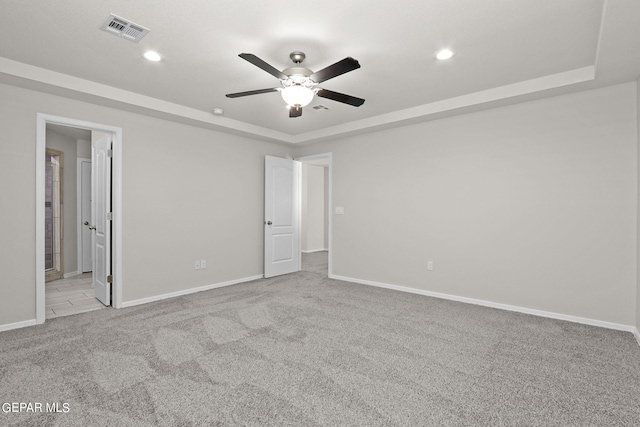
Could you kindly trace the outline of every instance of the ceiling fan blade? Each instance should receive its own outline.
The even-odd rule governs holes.
[[[288,77],[280,71],[264,61],[256,56],[252,54],[246,53],[240,53],[239,56],[249,62],[265,71],[279,79],[287,79]]]
[[[289,109],[289,117],[292,118],[300,117],[302,114],[302,107],[298,107],[292,106]]]
[[[360,68],[360,65],[358,61],[350,57],[348,57],[331,65],[321,70],[314,73],[309,77],[316,83],[320,83],[340,75],[354,70]]]
[[[361,106],[365,101],[364,99],[324,89],[317,90],[317,96],[347,104],[357,107]]]
[[[248,91],[235,93],[227,94],[226,97],[233,98],[241,97],[245,96],[254,95],[265,93],[276,92],[280,89],[277,88],[271,88],[267,89],[264,89]]]

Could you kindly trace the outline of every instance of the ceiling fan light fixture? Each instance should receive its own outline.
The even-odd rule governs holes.
[[[357,107],[361,106],[366,100],[341,93],[328,90],[317,86],[319,84],[335,77],[360,68],[359,62],[353,58],[347,57],[314,73],[309,69],[300,65],[305,57],[304,53],[296,51],[291,53],[290,57],[295,65],[281,71],[266,62],[255,55],[248,53],[240,53],[240,57],[277,78],[283,88],[270,88],[225,94],[229,98],[235,98],[279,91],[289,111],[289,118],[301,117],[303,108],[311,103],[315,96],[328,99],[345,104]]]
[[[314,95],[314,91],[311,89],[303,86],[297,85],[292,85],[281,90],[281,95],[284,101],[290,106],[298,106],[303,107],[309,104],[313,99]]]

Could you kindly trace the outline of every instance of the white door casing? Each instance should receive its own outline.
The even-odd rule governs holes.
[[[113,150],[111,195],[113,219],[112,224],[112,262],[111,269],[113,280],[111,285],[112,291],[112,305],[116,308],[123,308],[122,295],[123,284],[122,261],[122,175],[122,128],[109,125],[42,113],[37,113],[35,164],[36,185],[35,192],[35,244],[36,248],[35,259],[35,319],[25,321],[22,325],[41,324],[45,322],[45,271],[44,251],[45,239],[44,235],[45,201],[45,176],[46,128],[47,124],[56,124],[109,133],[113,136]]]
[[[265,259],[264,274],[266,278],[299,271],[301,267],[299,217],[300,207],[299,188],[301,164],[297,161],[269,156],[265,156],[265,205],[264,236],[264,249]]]
[[[93,258],[93,284],[96,298],[106,305],[111,305],[111,287],[107,279],[111,272],[111,161],[112,136],[109,132],[97,140],[92,145],[92,171],[91,182],[92,188],[91,211],[92,219],[91,223],[94,227]]]

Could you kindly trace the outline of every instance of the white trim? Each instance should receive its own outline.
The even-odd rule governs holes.
[[[225,282],[188,289],[169,293],[135,300],[123,302],[122,305],[123,308],[144,304],[161,300],[190,294],[209,290],[233,285],[251,281],[264,278],[262,274],[254,276],[238,279]]]
[[[36,231],[35,236],[35,268],[36,290],[35,312],[36,318],[36,324],[42,324],[45,320],[45,257],[44,253],[45,237],[45,232],[44,228],[45,220],[45,213],[44,209],[45,203],[45,164],[46,142],[46,120],[38,113],[37,117],[36,154],[36,186],[35,197],[36,199],[35,226]]]
[[[326,248],[320,248],[322,249],[305,250],[301,250],[302,253],[313,253],[327,251],[329,250]]]
[[[0,74],[14,76],[31,82],[25,87],[35,90],[46,92],[42,87],[56,88],[56,93],[65,97],[91,103],[147,115],[156,116],[158,112],[168,120],[181,123],[190,123],[194,125],[232,134],[238,134],[252,138],[274,142],[296,143],[295,136],[290,134],[232,119],[228,117],[213,115],[209,112],[185,106],[107,85],[38,67],[9,59],[0,57]]]
[[[0,325],[0,332],[5,331],[32,326],[36,325],[37,324],[36,319],[33,319],[25,321],[8,324]]]
[[[544,92],[594,80],[596,75],[596,66],[592,65],[455,97],[342,124],[294,135],[243,122],[148,96],[4,58],[0,58],[0,74],[16,77],[28,83],[27,87],[32,89],[42,87],[56,88],[55,92],[69,98],[153,116],[159,114],[172,121],[190,124],[232,134],[238,134],[256,139],[302,145],[402,125],[409,121],[423,121],[427,118],[458,114],[462,109],[491,103],[497,101],[529,95],[535,97]],[[597,55],[601,50],[597,47]]]
[[[293,190],[295,199],[294,202],[296,206],[295,215],[296,215],[295,220],[297,227],[297,247],[293,249],[298,251],[297,255],[298,263],[296,271],[302,271],[302,257],[300,251],[302,244],[301,234],[302,214],[302,163],[293,160],[294,180],[294,188]],[[265,273],[264,277],[266,277]]]
[[[312,160],[316,160],[325,158],[328,159],[328,206],[327,210],[328,214],[328,249],[321,249],[328,251],[328,274],[331,278],[333,265],[332,260],[332,245],[333,237],[332,239],[333,219],[333,199],[332,195],[333,179],[332,165],[333,156],[332,152],[323,153],[295,158],[293,159],[302,163]],[[302,187],[301,181],[299,187],[301,192]],[[301,173],[300,175],[300,181],[302,178]]]
[[[82,239],[82,229],[83,225],[81,220],[82,216],[82,164],[85,162],[91,163],[91,159],[85,158],[77,158],[77,181],[76,185],[77,197],[77,210],[76,214],[77,230],[77,272],[83,272],[83,267],[82,263],[83,259],[83,255],[82,250],[83,250]]]
[[[46,127],[47,123],[112,133],[113,137],[112,207],[114,223],[112,249],[113,253],[112,262],[113,266],[112,305],[116,308],[122,308],[122,129],[118,127],[68,118],[41,113],[37,113],[36,154],[36,221],[35,225],[36,233],[35,239],[36,247],[35,261],[36,275],[36,323],[41,325],[45,320],[44,249],[44,167],[46,140]]]
[[[64,273],[63,278],[66,278],[64,279],[71,277],[81,274],[77,271],[73,271],[73,272]]]
[[[637,327],[632,329],[634,330],[632,331],[636,340],[639,346],[640,344],[640,332]]]
[[[428,117],[437,118],[460,114],[464,109],[488,104],[490,109],[493,102],[531,95],[537,100],[542,92],[561,88],[580,83],[592,81],[596,78],[596,70],[594,65],[580,68],[480,91],[404,109],[328,127],[324,127],[295,135],[293,142],[298,145],[307,145],[335,138],[361,134],[367,132],[401,126],[405,124],[423,121]]]
[[[635,335],[637,330],[634,326],[615,323],[593,319],[539,310],[476,299],[441,293],[400,286],[365,280],[336,275],[328,276],[332,279],[372,286],[373,286],[438,298],[483,306],[538,316],[594,326],[610,329],[631,332]],[[638,334],[635,339],[640,338]]]
[[[122,228],[123,224],[122,213],[122,190],[123,186],[122,179],[122,154],[123,150],[122,143],[122,128],[114,128],[113,142],[112,173],[112,203],[111,207],[112,213],[112,223],[115,229],[113,232],[112,251],[112,272],[113,276],[112,293],[112,306],[115,308],[122,308],[123,266],[122,243]]]

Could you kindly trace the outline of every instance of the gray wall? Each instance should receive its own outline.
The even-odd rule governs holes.
[[[640,322],[637,268],[638,215],[637,86],[631,83],[536,101],[293,149],[179,124],[6,85],[0,85],[0,146],[5,157],[11,159],[0,172],[2,198],[0,232],[10,244],[0,249],[0,269],[3,273],[0,325],[35,319],[35,118],[39,112],[123,127],[123,302],[261,274],[263,267],[263,190],[264,155],[287,157],[333,152],[333,206],[345,206],[345,215],[333,216],[333,274],[630,325]],[[207,259],[207,269],[194,271],[193,260]],[[434,271],[426,271],[426,260],[434,260]]]
[[[263,270],[263,219],[264,155],[291,157],[287,147],[188,126],[7,85],[0,85],[0,126],[3,130],[0,142],[3,157],[10,159],[0,171],[0,191],[2,195],[0,235],[11,244],[0,247],[0,269],[3,273],[0,307],[0,325],[35,319],[35,176],[36,114],[40,112],[121,127],[123,134],[123,302],[261,274]],[[195,259],[207,259],[207,270],[194,270]]]
[[[333,152],[333,206],[345,206],[345,215],[333,215],[333,274],[342,276],[629,325],[636,325],[637,211],[637,142],[636,83],[627,84],[525,103],[302,147],[295,152],[296,156]],[[434,260],[434,271],[427,271],[427,260]]]
[[[330,186],[329,179],[329,170],[328,166],[323,168],[324,180],[324,248],[329,249],[329,205],[330,207],[329,198],[329,190]]]
[[[80,158],[91,159],[91,141],[87,140],[79,139],[77,141],[77,158]]]
[[[325,200],[325,168],[321,166],[302,164],[302,196],[301,229],[301,251],[314,251],[326,249],[327,245],[325,241],[325,217],[326,213]]]

